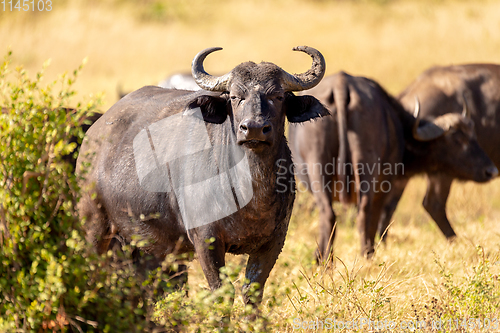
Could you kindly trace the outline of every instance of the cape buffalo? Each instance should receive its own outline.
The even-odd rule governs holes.
[[[361,250],[363,255],[371,256],[374,251],[374,242],[379,220],[388,218],[383,209],[391,198],[392,192],[400,189],[399,185],[415,174],[426,172],[432,174],[444,171],[453,176],[472,179],[478,177],[491,177],[492,163],[476,142],[472,121],[458,114],[446,114],[437,118],[432,122],[420,120],[418,102],[414,116],[405,111],[398,101],[391,96],[377,83],[364,77],[355,77],[341,72],[326,78],[314,88],[305,92],[319,99],[336,117],[327,117],[313,123],[308,123],[298,126],[290,126],[289,141],[298,177],[314,195],[320,216],[319,248],[316,255],[319,261],[328,259],[335,232],[335,215],[332,208],[332,199],[358,204],[357,224],[361,235]]]
[[[207,55],[221,48],[210,48],[202,51],[193,59],[192,74],[198,85],[204,89],[197,92],[165,89],[153,86],[144,87],[126,96],[109,109],[88,131],[78,162],[79,172],[86,172],[86,180],[82,185],[87,191],[79,203],[80,214],[87,222],[89,239],[100,253],[107,251],[113,232],[130,242],[135,235],[149,241],[142,249],[160,262],[170,253],[195,252],[212,290],[221,286],[220,268],[225,265],[225,253],[249,254],[245,275],[250,283],[257,283],[262,289],[283,247],[295,196],[291,155],[284,134],[286,119],[294,124],[330,114],[313,96],[296,96],[291,92],[313,88],[322,79],[326,66],[323,56],[313,48],[302,46],[293,49],[310,55],[313,60],[312,68],[303,74],[291,75],[272,63],[242,63],[223,76],[216,77],[205,72],[203,62]],[[287,190],[277,191],[277,176],[292,180]],[[248,294],[248,283],[244,288],[244,303],[252,303]],[[285,175],[277,173],[282,168],[289,170]],[[81,163],[91,166],[85,171]],[[261,301],[262,291],[257,301]]]
[[[101,113],[95,112],[90,115],[86,116],[81,120],[81,124],[80,126],[84,134],[85,133],[89,130],[88,129],[103,115]],[[69,143],[76,143],[76,147],[75,148],[72,152],[67,155],[64,156],[64,159],[73,166],[73,170],[77,169],[76,168],[77,158],[75,158],[74,154],[75,152],[79,152],[81,145],[78,138],[74,136],[73,136],[69,139]]]
[[[434,119],[446,113],[461,113],[464,105],[468,106],[471,117],[475,124],[478,143],[496,165],[500,168],[500,132],[498,128],[500,121],[500,66],[492,64],[469,64],[444,67],[434,67],[424,72],[400,94],[398,98],[406,110],[410,112],[414,97],[418,96],[421,101],[422,117],[426,119]],[[426,210],[435,221],[447,239],[453,240],[456,235],[446,215],[445,207],[453,179],[472,180],[479,182],[486,182],[498,175],[497,168],[491,167],[486,174],[479,173],[471,177],[465,177],[447,172],[428,174],[428,186],[423,205]],[[401,193],[393,198],[393,208],[402,193],[402,188]]]
[[[196,82],[191,74],[192,73],[177,73],[169,76],[163,80],[158,83],[158,86],[163,88],[172,89],[185,90],[196,91],[202,89]],[[117,85],[117,91],[118,99],[125,97],[131,91],[123,91],[120,85]]]
[[[198,86],[191,73],[177,73],[170,76],[159,82],[158,86],[165,88],[172,89],[189,90],[194,91],[202,89]]]

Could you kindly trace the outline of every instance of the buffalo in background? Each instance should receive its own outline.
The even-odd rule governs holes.
[[[196,83],[191,73],[185,73],[181,72],[179,73],[175,73],[167,77],[159,82],[157,86],[164,88],[171,89],[195,91],[203,89]],[[117,88],[118,100],[124,97],[130,92],[126,92],[122,90],[121,86],[118,86]]]
[[[196,82],[193,77],[191,73],[177,73],[171,75],[163,80],[159,82],[158,86],[165,88],[172,89],[187,90],[196,91],[202,89]]]
[[[335,234],[335,214],[332,208],[332,200],[358,204],[357,224],[361,237],[361,253],[370,257],[374,251],[374,243],[378,225],[382,225],[381,232],[385,231],[393,211],[390,205],[409,178],[419,173],[438,174],[445,172],[454,177],[489,180],[497,174],[496,168],[477,142],[472,121],[466,117],[455,113],[444,114],[431,121],[421,120],[418,105],[413,105],[415,116],[407,112],[397,100],[391,96],[377,83],[364,77],[356,77],[342,72],[324,79],[316,88],[304,92],[319,99],[337,117],[327,117],[315,122],[290,126],[289,141],[298,177],[314,195],[319,211],[320,227],[318,261],[327,260]]]
[[[431,120],[448,113],[462,113],[465,105],[466,106],[475,125],[475,131],[477,135],[477,141],[481,147],[492,160],[498,169],[500,165],[500,66],[492,64],[468,64],[443,67],[434,67],[425,71],[397,97],[405,109],[410,112],[416,95],[420,99],[422,118]],[[435,221],[448,240],[453,240],[456,235],[447,217],[445,207],[453,179],[466,180],[472,180],[478,182],[486,182],[499,174],[496,168],[491,167],[486,174],[478,173],[472,177],[457,175],[446,170],[427,174],[427,190],[423,203],[425,209]],[[398,193],[396,193],[390,205],[394,209],[404,189],[403,183]],[[462,149],[468,149],[467,142],[462,138],[457,138],[462,144]]]

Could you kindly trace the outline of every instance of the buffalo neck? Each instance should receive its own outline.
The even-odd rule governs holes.
[[[432,162],[429,154],[431,142],[417,141],[413,135],[413,128],[416,120],[414,116],[405,110],[397,100],[393,99],[393,104],[400,120],[403,129],[404,143],[404,152],[403,156],[404,172],[405,177],[411,177],[414,175],[432,171]]]
[[[258,154],[249,151],[247,154],[253,182],[254,197],[257,201],[266,204],[272,204],[277,198],[276,184],[279,177],[283,177],[283,181],[287,184],[286,192],[294,192],[293,172],[290,168],[292,164],[291,158],[291,154],[284,136],[281,136],[279,141],[271,147],[268,151]],[[287,172],[279,172],[284,169]]]

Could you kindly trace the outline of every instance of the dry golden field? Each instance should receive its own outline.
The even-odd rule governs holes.
[[[156,1],[116,1],[54,0],[52,12],[0,12],[0,42],[4,50],[11,46],[16,61],[34,73],[47,58],[53,59],[49,74],[74,69],[85,56],[90,59],[77,88],[83,93],[104,91],[106,95],[106,109],[116,101],[117,83],[129,90],[156,83],[170,73],[190,69],[191,60],[198,51],[208,46],[220,46],[225,49],[207,59],[207,71],[223,72],[246,60],[275,62],[290,72],[299,72],[309,67],[309,57],[291,52],[292,47],[305,44],[320,49],[327,61],[327,75],[342,70],[376,79],[392,93],[397,93],[428,66],[470,62],[498,62],[500,45],[500,3],[496,1],[434,1],[430,0],[418,1],[326,1],[275,0],[271,1],[173,0],[165,1],[165,8],[157,13],[151,8]]]
[[[52,12],[26,13],[0,11],[0,44],[5,54],[11,47],[14,62],[35,73],[46,59],[51,58],[51,65],[47,71],[47,82],[58,73],[73,70],[88,56],[88,62],[75,88],[82,94],[105,92],[103,111],[117,100],[117,85],[128,91],[159,82],[170,73],[189,70],[192,58],[199,51],[210,46],[220,46],[225,49],[207,58],[207,72],[222,73],[247,60],[274,62],[290,72],[301,72],[310,67],[310,58],[290,50],[296,45],[309,45],[321,51],[327,62],[327,75],[341,70],[375,79],[395,95],[429,66],[477,62],[500,62],[500,2],[483,0],[366,1],[332,0],[239,0],[97,1],[53,1]],[[310,193],[298,194],[285,247],[266,285],[262,313],[269,318],[268,329],[276,332],[317,331],[314,322],[330,319],[348,321],[366,318],[377,321],[392,320],[399,326],[392,330],[376,329],[372,331],[410,332],[400,325],[405,321],[423,320],[428,324],[422,331],[431,331],[432,318],[440,318],[455,329],[444,325],[441,331],[484,332],[500,331],[500,179],[485,185],[470,183],[454,183],[446,211],[459,237],[452,245],[447,242],[421,205],[425,192],[425,181],[422,176],[411,181],[394,216],[387,245],[380,245],[371,261],[360,258],[358,233],[353,223],[356,210],[334,206],[339,219],[337,237],[334,245],[337,258],[331,267],[319,267],[313,263],[317,234],[317,213]],[[190,266],[190,297],[208,287],[198,264],[195,260]],[[489,329],[460,326],[464,318],[492,319]],[[242,311],[241,295],[237,292],[235,314]],[[238,264],[242,262],[240,257],[230,257],[230,263]],[[193,321],[186,331],[196,330],[199,324]],[[365,325],[360,329],[336,331],[370,331]],[[237,322],[235,326],[244,331],[246,326]],[[493,327],[497,317],[498,329]]]

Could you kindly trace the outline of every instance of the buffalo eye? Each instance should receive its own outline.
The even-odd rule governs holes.
[[[453,140],[455,143],[456,144],[460,146],[465,150],[468,146],[468,139],[465,134],[464,134],[460,132],[456,132],[454,136],[453,135]]]
[[[245,99],[243,98],[245,97],[241,97],[234,95],[232,96],[230,96],[231,101],[236,103],[239,104],[243,103]]]
[[[274,100],[278,100],[276,101],[282,102],[284,100],[284,96],[280,95],[270,95],[272,96],[268,96],[268,100],[272,101]]]

